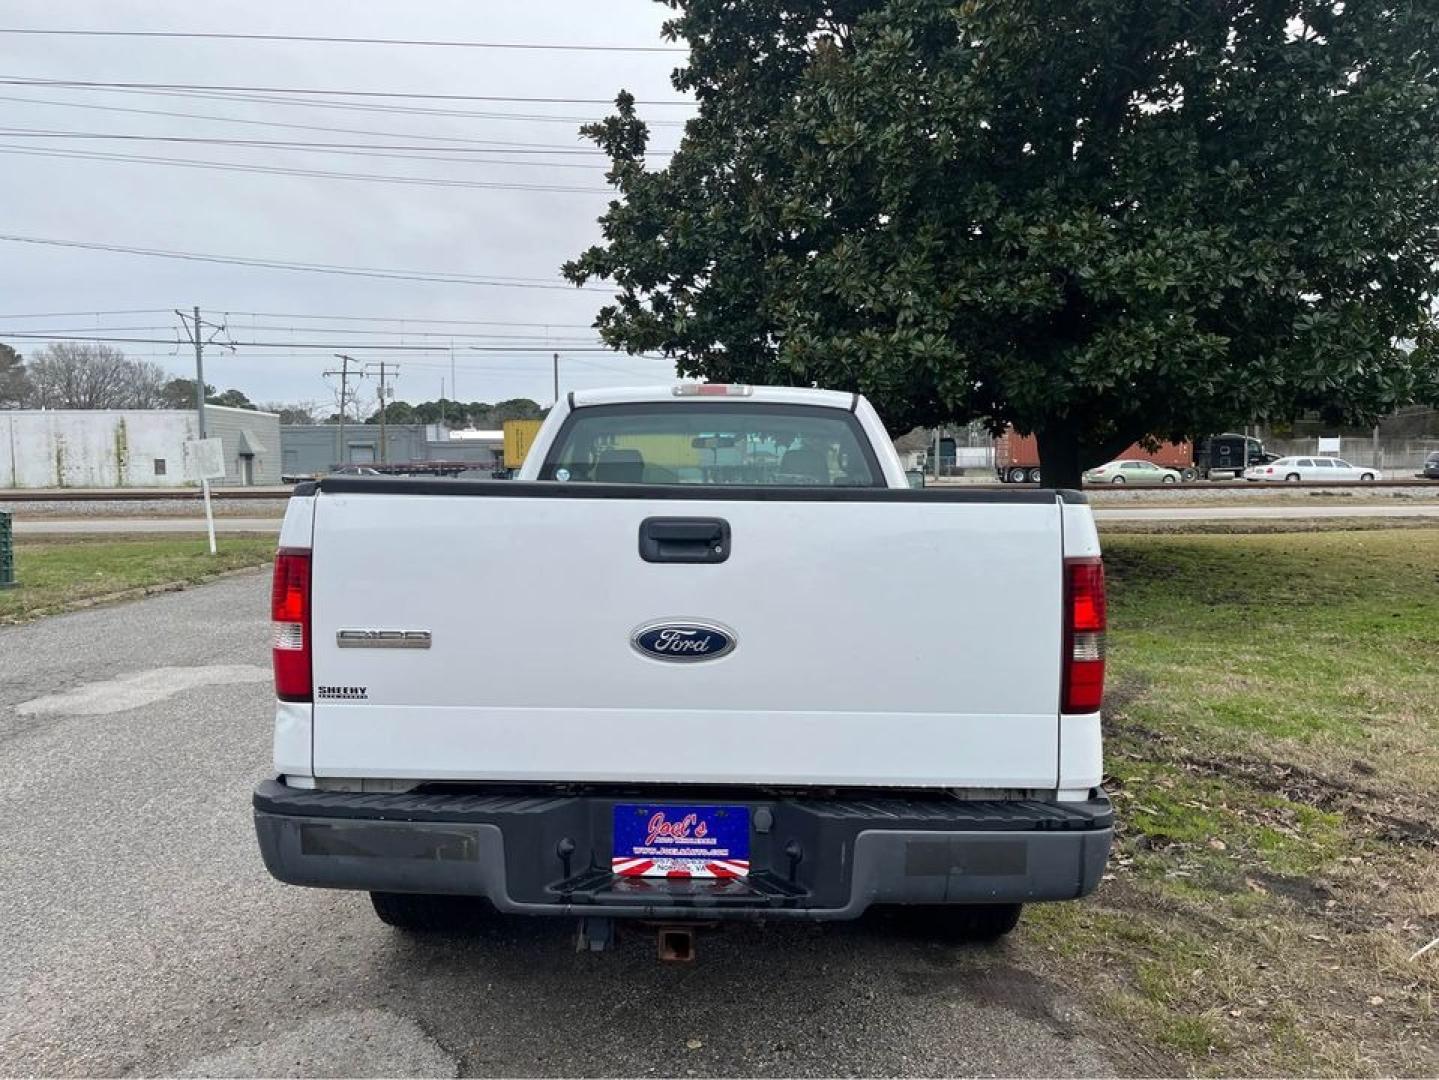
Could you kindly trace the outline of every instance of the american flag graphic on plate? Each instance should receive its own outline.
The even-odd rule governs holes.
[[[619,804],[614,807],[612,872],[620,877],[718,878],[744,878],[749,872],[749,820],[746,806],[704,806],[661,804]]]

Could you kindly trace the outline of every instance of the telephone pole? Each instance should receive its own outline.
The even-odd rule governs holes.
[[[353,357],[343,354],[334,354],[335,358],[342,359],[342,368],[338,371],[331,370],[323,373],[326,377],[338,376],[342,379],[339,400],[339,419],[337,435],[337,465],[342,466],[346,463],[344,449],[345,423],[346,417],[345,413],[348,394],[349,365],[356,362]],[[361,370],[356,372],[356,377],[363,377],[364,372]]]
[[[203,364],[204,347],[207,342],[203,332],[208,327],[216,331],[209,340],[213,343],[214,337],[226,331],[223,325],[207,324],[202,321],[200,309],[196,304],[188,316],[177,308],[176,312],[190,337],[194,347],[196,368],[195,393],[198,433],[198,439],[203,443],[207,438],[205,387]],[[210,476],[202,471],[200,477],[207,524],[208,541],[211,555],[217,554],[210,494]]]
[[[380,463],[385,464],[387,460],[386,418],[387,402],[387,370],[392,370],[398,375],[399,365],[390,365],[383,360],[378,362],[379,374],[379,382],[378,395],[380,407],[379,417],[380,437]]]
[[[196,368],[195,387],[195,396],[198,426],[198,438],[204,440],[207,436],[205,406],[205,385],[203,367],[203,353],[206,342],[203,332],[206,328],[215,330],[217,334],[224,332],[224,326],[203,323],[199,307],[195,305],[190,313],[177,310],[175,312],[180,319],[194,347]]]
[[[553,379],[554,401],[557,406],[559,397],[559,355],[557,352],[553,354]]]
[[[203,339],[200,332],[201,319],[199,306],[193,307],[194,343],[196,362],[196,397],[198,420],[198,435],[201,440],[206,439],[205,394],[205,387],[203,371]]]

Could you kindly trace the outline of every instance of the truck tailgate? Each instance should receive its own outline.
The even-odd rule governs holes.
[[[315,773],[320,777],[1046,788],[1057,782],[1062,590],[1061,512],[1056,499],[957,501],[902,492],[707,491],[695,496],[649,489],[495,482],[455,493],[324,493],[316,500],[312,591]],[[655,518],[720,518],[729,526],[730,554],[713,564],[644,561],[638,541],[642,521]],[[734,649],[719,658],[676,664],[645,655],[631,643],[638,627],[661,621],[716,623],[733,633]],[[429,647],[390,647],[372,631],[428,632]]]

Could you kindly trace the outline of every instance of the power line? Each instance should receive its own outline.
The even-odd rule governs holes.
[[[232,256],[213,255],[88,242],[0,234],[0,241],[88,250],[261,268],[402,280],[515,288],[528,288],[575,292],[579,291],[608,292],[606,289],[547,282],[543,280],[432,272],[426,272],[332,265]]]
[[[238,103],[275,105],[294,108],[335,109],[374,113],[397,114],[451,118],[533,122],[550,122],[578,125],[594,122],[597,117],[535,113],[503,112],[489,110],[472,110],[421,106],[303,99],[261,94],[221,93],[193,90],[160,90],[94,86],[81,89],[87,92],[169,97],[197,100],[233,101]],[[647,119],[645,123],[650,127],[683,127],[688,121]],[[24,80],[0,80],[0,85],[50,85],[29,83]]]
[[[165,110],[130,108],[79,102],[65,102],[0,94],[0,100],[49,107],[71,108],[127,114],[173,118],[317,132],[464,144],[509,152],[545,152],[565,155],[592,156],[603,153],[596,147],[569,147],[559,144],[474,139],[462,136],[433,135],[411,132],[397,132],[272,121]],[[667,156],[673,151],[650,150],[646,156]]]
[[[352,322],[383,322],[414,323],[420,325],[459,325],[575,329],[593,329],[591,324],[575,324],[559,322],[530,322],[503,320],[450,319],[414,315],[392,316],[280,312],[227,311],[223,313],[225,318],[236,316],[248,318],[274,318],[307,321]],[[79,317],[146,314],[171,314],[171,308],[151,309],[121,309],[107,310],[0,314],[0,319],[74,318]]]
[[[456,40],[412,39],[210,32],[93,30],[28,28],[0,28],[0,34],[49,36],[108,37],[223,40],[242,41],[433,47],[506,50],[649,53],[673,54],[689,52],[686,48],[670,46],[583,45],[565,44],[492,42]]]
[[[407,338],[437,338],[465,343],[472,341],[493,342],[519,342],[542,346],[563,348],[601,343],[601,339],[596,335],[584,337],[573,336],[547,337],[534,334],[458,333],[451,331],[404,331],[356,329],[352,327],[327,328],[314,326],[289,328],[276,326],[250,325],[245,329],[270,333],[306,333],[317,336],[356,335],[390,338],[397,347],[404,346]],[[19,331],[36,338],[69,335],[136,333],[167,331],[173,328],[168,325],[128,326],[113,326],[48,327],[41,329],[26,327]]]
[[[457,94],[451,93],[351,90],[203,84],[73,80],[0,77],[0,84],[88,89],[92,88],[263,94],[279,94],[330,97],[347,97],[447,101],[465,101],[533,104],[572,104],[614,106],[614,100],[606,98],[581,98],[529,96]],[[635,105],[664,107],[694,107],[692,100],[636,100]]]
[[[233,340],[224,343],[237,348],[262,347],[314,350],[330,350],[341,348],[352,350],[447,353],[451,350],[448,345],[335,342],[299,342],[287,341],[273,342]],[[177,343],[171,338],[145,338],[98,335],[44,335],[9,331],[0,333],[0,337],[27,340],[91,342],[98,343],[168,345]],[[557,350],[553,343],[540,343],[533,346],[517,345],[465,346],[466,351],[520,354],[548,354]],[[608,346],[563,346],[558,349],[561,353],[615,353],[614,349]]]
[[[575,324],[540,322],[495,321],[481,320],[432,318],[425,316],[365,316],[349,315],[227,311],[226,316],[296,319],[303,320],[377,322],[408,322],[437,325],[473,325],[519,327],[549,327],[571,329],[592,329],[591,324]]]
[[[69,312],[54,312],[23,314],[0,314],[0,319],[66,318],[71,317],[146,314],[168,314],[171,309],[125,309],[101,311]]]
[[[494,145],[488,146],[447,145],[434,147],[409,144],[307,142],[302,140],[237,139],[206,136],[156,135],[136,133],[79,132],[28,128],[0,128],[0,134],[7,138],[68,139],[169,142],[176,143],[310,150],[390,150],[429,154],[447,153],[480,154],[504,153],[546,155],[592,155],[598,152],[594,150]],[[423,157],[418,160],[466,160],[429,157]]]
[[[561,168],[608,171],[608,165],[542,160],[520,161],[479,156],[493,154],[515,154],[540,156],[585,154],[581,151],[511,148],[507,149],[458,146],[435,147],[408,145],[352,143],[311,143],[295,140],[232,139],[215,137],[50,131],[25,128],[0,128],[0,137],[42,140],[86,140],[188,144],[256,149],[277,149],[289,152],[306,152],[333,153],[352,156],[403,160]],[[468,157],[456,157],[449,154],[473,155]]]
[[[561,185],[420,177],[402,177],[382,174],[350,173],[248,163],[221,162],[80,150],[42,149],[0,143],[0,153],[22,156],[67,158],[219,171],[254,173],[316,179],[335,179],[399,185],[541,192],[571,194],[614,195],[611,189]]]

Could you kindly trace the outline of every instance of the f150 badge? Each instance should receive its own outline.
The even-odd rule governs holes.
[[[701,621],[672,621],[664,620],[645,624],[636,629],[631,637],[631,645],[643,655],[667,662],[689,663],[716,659],[732,652],[738,642],[733,631],[717,623]]]

